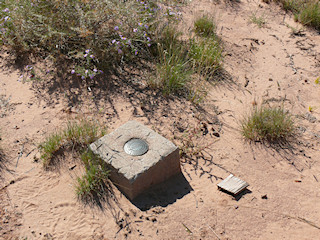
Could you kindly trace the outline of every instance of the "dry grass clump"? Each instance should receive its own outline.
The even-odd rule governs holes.
[[[292,136],[293,138],[295,131],[295,125],[291,114],[280,107],[268,107],[262,106],[260,107],[255,107],[252,113],[241,122],[241,131],[243,136],[247,139],[254,141],[259,141],[263,142],[266,141],[270,143],[277,143],[289,141]]]

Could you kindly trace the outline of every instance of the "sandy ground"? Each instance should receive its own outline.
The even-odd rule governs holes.
[[[186,101],[175,98],[166,99],[147,90],[138,77],[132,80],[129,87],[119,87],[118,91],[104,92],[92,86],[90,91],[46,83],[45,88],[41,84],[19,81],[20,72],[13,67],[7,66],[7,56],[2,53],[0,77],[0,120],[2,144],[0,191],[0,239],[217,239],[319,239],[320,229],[320,170],[319,153],[320,127],[320,86],[313,83],[320,74],[320,35],[312,30],[305,29],[277,6],[259,1],[200,1],[196,0],[182,8],[185,31],[192,26],[192,21],[198,16],[205,13],[215,16],[218,26],[218,33],[225,47],[224,79],[211,87],[207,98],[200,107],[196,107]],[[75,179],[80,170],[74,155],[67,156],[65,165],[57,171],[44,171],[41,165],[37,145],[50,133],[77,116],[93,117],[106,124],[111,131],[127,121],[134,119],[139,121],[179,144],[186,131],[200,132],[204,136],[192,137],[199,147],[206,147],[202,154],[181,159],[182,175],[156,187],[133,202],[128,201],[114,186],[114,196],[99,206],[85,206],[77,200],[74,191]],[[253,103],[274,105],[282,105],[294,114],[300,135],[297,140],[288,147],[276,148],[259,144],[250,144],[243,139],[239,131],[239,121],[251,111]],[[235,198],[218,190],[216,184],[231,173],[250,183],[247,191]],[[264,17],[267,22],[261,29],[249,20],[253,14]],[[293,34],[292,27],[303,30],[298,34]]]

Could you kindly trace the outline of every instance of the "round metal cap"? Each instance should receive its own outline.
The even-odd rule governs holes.
[[[149,150],[148,145],[145,141],[141,139],[133,138],[126,142],[124,146],[124,150],[127,154],[135,156],[140,156],[144,154]]]

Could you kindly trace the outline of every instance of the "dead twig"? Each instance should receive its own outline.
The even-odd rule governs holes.
[[[192,234],[193,233],[183,222],[182,224],[183,226],[188,233]]]
[[[23,154],[24,148],[24,144],[23,144],[20,150],[18,158],[16,164],[16,168],[17,168],[19,160],[22,156]]]
[[[213,232],[218,239],[221,240],[219,236],[218,237],[217,233],[212,229],[213,228],[208,225],[209,229]]]

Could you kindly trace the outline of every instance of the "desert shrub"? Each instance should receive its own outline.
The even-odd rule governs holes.
[[[294,122],[291,115],[281,107],[267,107],[264,106],[260,107],[255,107],[252,113],[246,118],[241,122],[241,126],[242,134],[245,138],[254,141],[267,141],[272,143],[277,142],[287,141],[293,136],[295,131],[295,127]]]
[[[58,1],[54,0],[19,0],[5,0],[0,2],[0,22],[1,26],[0,37],[2,43],[18,55],[25,53],[34,53],[50,59],[56,60],[62,58],[70,63],[72,73],[77,74],[83,78],[91,78],[100,73],[99,69],[103,69],[116,64],[123,59],[149,54],[148,49],[157,31],[159,20],[159,7],[152,1],[124,1],[108,0],[104,1],[98,0],[87,1],[77,0]],[[167,18],[162,14],[162,18]]]

